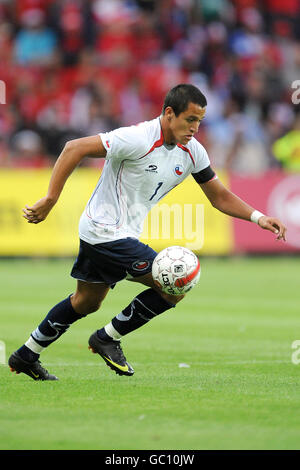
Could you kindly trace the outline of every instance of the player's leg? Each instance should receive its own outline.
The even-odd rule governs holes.
[[[80,315],[85,316],[90,313],[97,311],[100,307],[103,301],[110,289],[110,286],[104,283],[91,283],[83,281],[77,280],[77,288],[74,294],[70,298],[73,309]]]
[[[97,311],[109,290],[109,285],[102,283],[90,283],[78,280],[76,292],[57,304],[50,310],[45,318],[31,334],[27,342],[9,357],[9,365],[13,371],[18,373],[23,372],[36,380],[56,380],[57,378],[49,373],[43,368],[38,360],[40,355],[43,350],[59,338],[74,323],[88,314]]]
[[[132,282],[135,282],[140,283],[153,289],[163,298],[168,302],[173,305],[175,305],[182,300],[185,296],[186,295],[175,295],[167,294],[160,290],[155,284],[151,272],[147,273],[147,274],[140,276],[127,279]]]
[[[128,275],[127,280],[141,283],[149,288],[137,295],[128,306],[119,313],[106,325],[92,334],[89,340],[90,348],[95,352],[99,353],[109,366],[113,370],[120,375],[133,375],[134,371],[131,365],[127,362],[120,345],[120,339],[124,336],[139,328],[149,322],[153,318],[174,307],[185,296],[175,296],[166,294],[159,290],[155,285],[152,278],[152,263],[157,253],[147,245],[136,240],[127,243],[126,251],[130,259],[126,267]]]
[[[99,337],[104,340],[112,338],[115,340],[119,340],[124,336],[139,328],[147,323],[152,319],[164,312],[175,307],[177,303],[181,301],[184,297],[184,295],[178,296],[166,294],[159,290],[154,284],[151,273],[147,273],[147,274],[129,279],[130,281],[140,283],[150,288],[143,291],[134,298],[131,303],[112,319],[110,323],[100,330],[98,332]]]

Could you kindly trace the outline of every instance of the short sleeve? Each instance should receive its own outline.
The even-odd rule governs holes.
[[[207,152],[203,146],[195,139],[193,139],[192,149],[192,153],[194,156],[194,169],[191,173],[198,173],[203,170],[209,166],[210,166],[210,160],[208,156]]]
[[[127,127],[122,127],[106,133],[98,133],[107,152],[106,159],[137,159],[144,155],[147,151],[147,138],[146,134],[141,126],[131,126]]]

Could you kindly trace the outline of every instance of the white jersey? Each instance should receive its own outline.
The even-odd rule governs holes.
[[[210,162],[206,150],[196,139],[192,138],[185,147],[179,144],[170,146],[164,143],[160,120],[159,118],[128,127],[124,127],[105,133],[99,134],[107,153],[102,174],[90,199],[81,217],[79,225],[79,237],[90,244],[103,243],[128,237],[139,238],[143,230],[143,223],[148,213],[154,205],[192,173],[197,173],[209,166]]]

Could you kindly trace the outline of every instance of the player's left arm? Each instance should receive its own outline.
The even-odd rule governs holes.
[[[213,207],[230,216],[250,221],[254,221],[263,229],[269,230],[276,234],[278,240],[286,240],[286,228],[282,222],[277,218],[264,215],[257,211],[225,187],[217,177],[205,183],[198,183]]]

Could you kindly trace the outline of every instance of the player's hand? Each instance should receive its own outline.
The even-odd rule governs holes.
[[[276,234],[277,234],[277,240],[281,240],[286,241],[286,236],[285,238],[287,228],[286,228],[280,220],[276,218],[267,216],[263,216],[259,218],[258,223],[259,226],[264,229],[269,230]]]
[[[23,217],[29,222],[27,223],[32,223],[36,224],[42,222],[47,216],[53,207],[55,203],[55,202],[47,197],[43,197],[43,198],[39,200],[32,206],[31,207],[27,205],[23,209]]]

